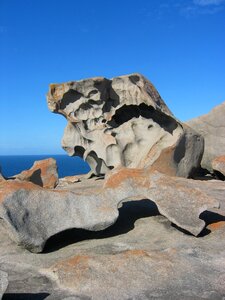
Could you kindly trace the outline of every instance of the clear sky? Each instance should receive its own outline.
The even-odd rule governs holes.
[[[62,0],[0,0],[0,154],[50,154],[65,153],[61,148],[61,139],[66,122],[62,116],[53,114],[48,110],[45,97],[49,84],[97,76],[111,77],[136,72],[142,73],[155,85],[165,102],[176,116],[183,121],[208,112],[214,106],[225,101],[225,0],[112,0]]]

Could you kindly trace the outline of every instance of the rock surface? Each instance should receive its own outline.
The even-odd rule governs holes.
[[[2,299],[2,297],[7,288],[8,284],[8,277],[7,273],[4,272],[0,270],[0,299]]]
[[[53,112],[61,114],[67,118],[68,124],[65,130],[62,145],[69,155],[78,155],[87,161],[91,168],[91,172],[96,175],[104,174],[113,168],[123,166],[131,168],[141,168],[151,166],[155,169],[168,175],[189,177],[199,165],[203,151],[203,141],[201,136],[187,126],[180,123],[172,114],[152,84],[140,74],[133,74],[109,79],[98,77],[84,80],[51,85],[47,97],[49,109]]]
[[[159,215],[157,209],[151,201],[142,200],[125,202],[119,210],[119,218],[114,225],[105,230],[97,232],[90,232],[82,230],[70,230],[54,237],[48,241],[44,254],[33,254],[18,246],[10,240],[4,228],[0,226],[0,266],[9,276],[9,284],[4,299],[36,299],[59,300],[66,299],[70,297],[81,300],[87,299],[92,300],[119,299],[123,300],[132,299],[138,300],[157,299],[164,300],[173,299],[177,300],[198,299],[222,300],[225,295],[225,266],[224,262],[225,250],[225,218],[215,213],[210,215],[209,221],[203,235],[197,238],[179,231],[164,217]],[[206,183],[208,188],[220,191],[225,183],[213,180]],[[220,206],[225,208],[225,201],[224,196]]]
[[[212,162],[212,166],[214,173],[216,173],[219,178],[224,179],[225,179],[225,155],[223,156],[222,156],[215,158]]]
[[[205,143],[205,147],[203,156],[201,164],[203,168],[208,170],[211,172],[213,171],[212,162],[213,159],[219,156],[225,155],[225,117],[224,119],[225,113],[225,102],[222,103],[211,110],[208,114],[198,117],[187,122],[187,124],[197,131],[204,137]]]
[[[23,171],[19,174],[14,176],[18,180],[31,182],[42,187],[47,188],[55,188],[58,182],[58,176],[56,160],[52,158],[48,159],[40,160],[35,162],[32,167],[28,170]]]
[[[207,195],[206,191],[201,191],[201,187],[204,183],[177,177],[170,177],[155,171],[151,173],[147,170],[124,168],[110,175],[105,181],[101,181],[92,188],[87,180],[79,189],[79,182],[75,185],[74,189],[70,189],[47,190],[28,182],[20,182],[12,181],[0,182],[0,219],[14,241],[33,252],[38,252],[42,251],[47,240],[54,235],[65,230],[73,228],[80,228],[92,231],[97,231],[105,229],[115,223],[119,215],[118,208],[123,201],[148,199],[155,202],[161,214],[165,216],[173,223],[197,236],[203,229],[205,225],[204,221],[199,218],[200,214],[208,209],[219,206],[217,199],[211,195]],[[85,185],[90,185],[86,189]]]

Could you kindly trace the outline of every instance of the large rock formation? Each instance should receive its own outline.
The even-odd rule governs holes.
[[[209,113],[196,118],[189,121],[186,123],[198,132],[204,137],[205,143],[205,147],[203,157],[201,162],[202,168],[209,170],[211,172],[213,171],[212,164],[213,159],[219,156],[225,155],[225,101],[219,105],[212,109]]]
[[[204,183],[177,177],[170,177],[155,171],[150,173],[146,170],[125,168],[115,172],[109,176],[103,186],[100,180],[99,183],[94,182],[94,186],[92,189],[90,183],[84,182],[89,187],[81,186],[79,190],[79,185],[72,190],[47,190],[38,186],[28,182],[8,181],[0,182],[0,219],[3,225],[8,231],[12,239],[26,248],[34,252],[41,252],[47,240],[52,236],[67,229],[76,228],[80,228],[92,231],[97,231],[105,229],[115,223],[119,215],[118,209],[122,203],[131,200],[137,200],[148,199],[155,202],[161,214],[168,218],[171,222],[197,236],[204,228],[205,222],[199,218],[200,214],[206,210],[215,207],[219,207],[219,203],[216,198],[206,192],[201,190]]]
[[[152,84],[140,74],[133,74],[109,79],[100,77],[77,81],[51,85],[47,97],[49,109],[53,112],[61,114],[67,118],[68,122],[61,145],[71,156],[76,155],[80,156],[87,161],[91,168],[91,172],[97,175],[104,174],[113,168],[121,166],[132,168],[150,167],[166,174],[186,177],[190,176],[199,165],[203,149],[203,140],[195,131],[176,120]]]

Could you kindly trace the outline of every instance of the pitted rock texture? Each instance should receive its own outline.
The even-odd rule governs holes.
[[[132,74],[108,79],[99,77],[83,80],[51,85],[47,96],[48,106],[52,112],[62,114],[68,121],[64,134],[62,145],[69,155],[82,157],[90,165],[92,174],[98,175],[107,173],[111,169],[122,166],[133,168],[152,167],[168,175],[189,177],[199,165],[203,151],[203,139],[193,130],[185,126],[175,119],[155,88],[146,78],[139,74]]]
[[[203,157],[201,163],[202,168],[206,169],[211,172],[213,172],[212,162],[216,157],[221,156],[225,154],[225,101],[219,105],[212,109],[209,113],[193,119],[187,122],[187,124],[203,136],[205,141],[205,145]]]
[[[177,177],[170,177],[155,171],[151,173],[147,170],[125,168],[118,171],[115,170],[106,180],[97,180],[92,188],[87,180],[84,185],[79,187],[79,182],[74,184],[74,189],[68,190],[59,189],[51,190],[47,190],[29,182],[7,181],[0,182],[0,221],[14,241],[33,252],[38,252],[42,251],[48,239],[58,233],[71,228],[84,229],[91,231],[98,231],[106,229],[115,223],[119,215],[118,209],[123,202],[134,200],[150,199],[157,205],[159,212],[171,221],[171,222],[197,236],[204,228],[205,222],[199,218],[200,214],[208,209],[215,207],[219,207],[219,203],[216,198],[201,189],[204,182],[191,180]]]
[[[220,180],[221,179],[225,180],[225,155],[221,156],[220,156],[216,158],[212,161],[212,167],[214,171],[214,172],[217,176]]]
[[[32,167],[28,170],[26,170],[17,175],[13,176],[18,180],[31,182],[42,187],[47,188],[55,188],[58,182],[58,176],[56,160],[52,158],[51,158],[43,160],[35,161]]]
[[[8,277],[7,273],[0,270],[0,300],[1,300],[3,295],[7,288],[8,284]]]

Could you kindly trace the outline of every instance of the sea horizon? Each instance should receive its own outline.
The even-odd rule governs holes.
[[[19,155],[11,154],[7,155],[1,154],[0,157],[0,168],[2,175],[6,177],[10,177],[20,173],[23,171],[31,168],[35,161],[50,158],[50,157],[55,159],[57,164],[59,178],[75,175],[84,174],[89,172],[90,168],[86,162],[82,159],[80,157],[76,156],[71,157],[66,154],[17,154]]]

